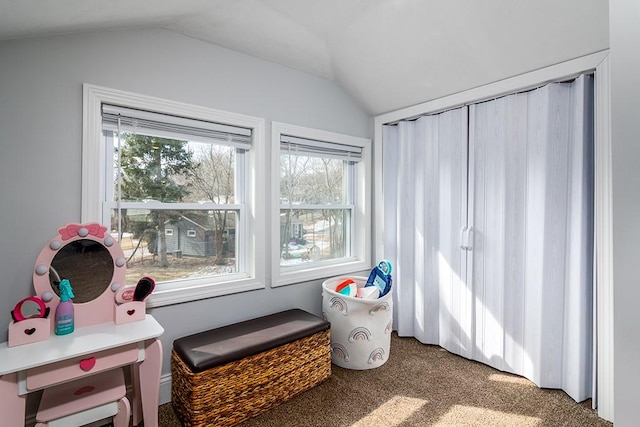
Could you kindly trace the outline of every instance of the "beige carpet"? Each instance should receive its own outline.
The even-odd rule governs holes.
[[[413,338],[400,338],[393,334],[389,361],[377,369],[362,371],[347,370],[334,366],[331,378],[324,383],[269,411],[242,424],[242,427],[320,426],[325,427],[355,426],[360,427],[471,426],[613,426],[600,418],[591,408],[591,402],[576,403],[562,391],[540,389],[526,379],[501,372],[481,364],[451,354],[439,347],[423,345]],[[160,406],[160,427],[180,426],[170,404]]]

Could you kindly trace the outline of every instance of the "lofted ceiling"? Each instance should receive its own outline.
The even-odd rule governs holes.
[[[368,113],[373,115],[412,105],[605,49],[609,47],[608,0],[600,0],[276,0],[0,0],[0,40],[4,40],[126,28],[162,28],[333,80]]]

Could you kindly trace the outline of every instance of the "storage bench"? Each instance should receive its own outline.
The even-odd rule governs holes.
[[[185,426],[232,426],[259,414],[328,379],[331,374],[330,323],[298,308],[202,332],[175,340],[173,344],[171,368],[172,374],[172,403],[177,416]]]

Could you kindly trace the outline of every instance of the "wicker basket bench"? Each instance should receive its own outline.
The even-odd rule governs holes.
[[[175,340],[173,344],[171,367],[172,375],[172,403],[178,417],[185,426],[232,426],[259,414],[328,379],[331,374],[331,361],[329,328],[330,324],[326,321],[299,309],[294,309],[199,333]]]

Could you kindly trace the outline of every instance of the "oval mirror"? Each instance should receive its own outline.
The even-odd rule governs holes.
[[[93,300],[102,294],[110,285],[114,272],[114,266],[111,254],[102,244],[90,239],[79,239],[64,245],[55,255],[51,263],[49,271],[49,278],[52,290],[59,296],[60,295],[59,284],[61,280],[67,278],[70,282],[75,296],[73,299],[73,303],[85,303]]]
[[[114,321],[114,311],[116,306],[115,293],[124,283],[126,272],[126,259],[118,242],[106,232],[107,228],[97,223],[78,224],[72,223],[58,229],[58,234],[53,237],[38,255],[33,272],[33,282],[36,295],[44,301],[51,310],[55,310],[60,300],[59,296],[60,292],[58,284],[65,278],[70,281],[74,294],[75,324],[76,328]],[[51,322],[52,330],[55,322]]]
[[[29,300],[23,302],[20,307],[20,313],[23,318],[28,318],[43,317],[44,309],[42,308],[43,304],[39,304],[33,300]]]

